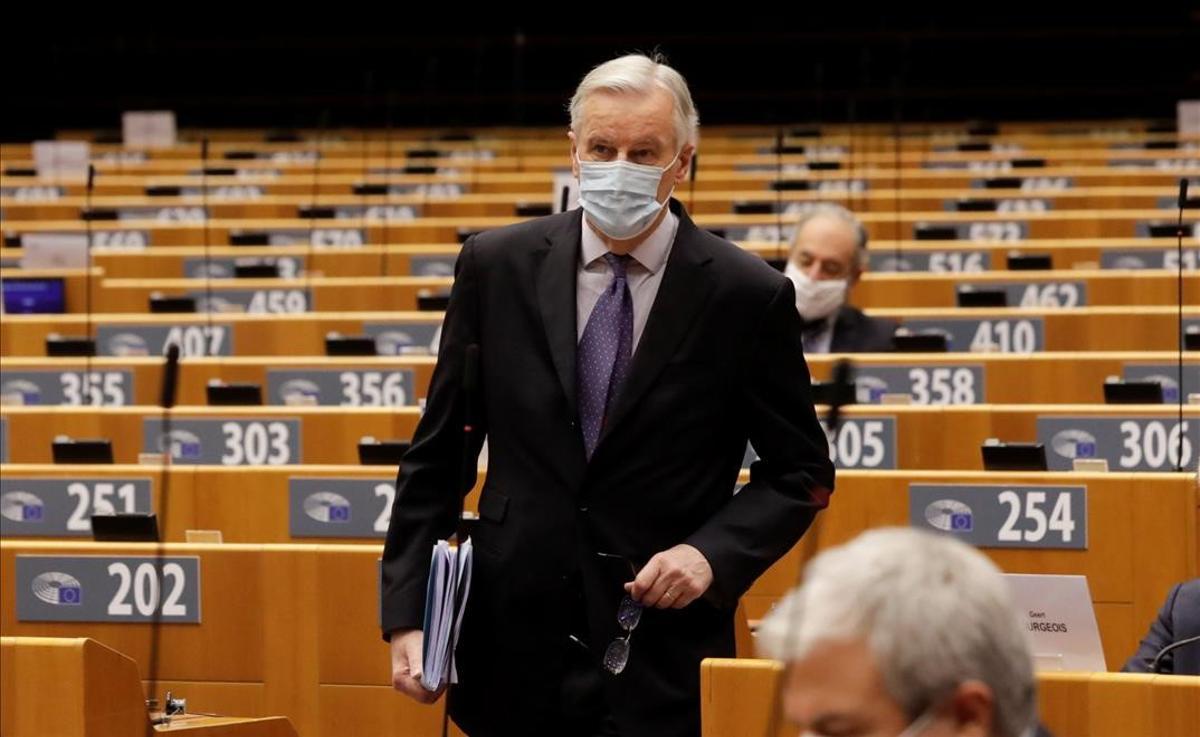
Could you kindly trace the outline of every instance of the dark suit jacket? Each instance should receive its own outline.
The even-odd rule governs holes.
[[[850,305],[843,305],[836,316],[830,346],[830,353],[883,352],[894,351],[892,337],[898,325],[894,321],[868,316],[860,310]]]
[[[734,654],[732,618],[738,599],[756,578],[800,538],[833,489],[833,469],[812,404],[791,283],[759,258],[695,226],[676,200],[670,202],[681,221],[659,290],[625,382],[590,462],[585,454],[576,408],[576,275],[581,239],[581,212],[576,210],[480,234],[464,243],[445,319],[440,352],[423,417],[399,473],[397,497],[383,555],[382,624],[384,632],[421,626],[431,543],[451,533],[462,493],[463,355],[467,344],[480,345],[483,428],[489,439],[489,466],[474,534],[475,571],[457,659],[460,681],[449,704],[454,718],[469,734],[553,733],[559,682],[577,634],[597,656],[620,631],[615,616],[630,573],[595,556],[597,550],[624,555],[640,566],[655,554],[682,542],[696,546],[711,564],[715,579],[706,597],[681,610],[647,610],[632,637],[629,665],[620,676],[606,676],[606,694],[613,717],[626,737],[699,734],[699,665],[701,658]],[[747,486],[732,494],[748,439],[761,454]],[[580,633],[571,613],[585,609],[588,631]]]
[[[1158,616],[1143,639],[1134,655],[1127,661],[1122,670],[1129,672],[1149,672],[1154,659],[1158,652],[1171,643],[1200,635],[1200,577],[1176,585],[1169,594]],[[1160,662],[1159,669],[1161,673],[1184,675],[1200,675],[1200,642],[1182,646],[1166,654]]]

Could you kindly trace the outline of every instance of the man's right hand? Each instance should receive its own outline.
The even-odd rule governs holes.
[[[441,695],[441,690],[434,692],[427,690],[421,683],[422,667],[423,631],[419,629],[395,630],[390,639],[391,653],[392,685],[398,691],[421,703],[434,703]]]

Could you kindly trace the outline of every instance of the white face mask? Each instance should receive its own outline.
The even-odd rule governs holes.
[[[926,732],[929,727],[933,724],[935,715],[931,708],[924,712],[906,726],[904,730],[895,737],[918,737]],[[812,737],[813,733],[806,731],[801,733],[799,737]]]
[[[667,202],[657,202],[657,192],[663,176],[678,160],[678,155],[662,168],[623,161],[594,162],[577,159],[580,186],[579,201],[591,224],[610,238],[617,240],[627,240],[642,234],[651,225]]]
[[[811,322],[829,317],[845,303],[848,284],[846,279],[830,280],[813,280],[790,261],[786,264],[784,274],[794,283],[797,310],[804,321]]]

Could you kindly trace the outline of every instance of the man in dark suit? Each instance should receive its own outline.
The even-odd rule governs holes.
[[[584,79],[571,103],[571,151],[583,208],[474,236],[463,244],[426,409],[403,463],[383,558],[382,629],[390,641],[395,688],[424,702],[437,698],[419,685],[424,596],[432,542],[451,533],[465,486],[460,468],[473,467],[481,433],[487,434],[489,466],[473,537],[475,569],[456,660],[460,681],[450,692],[449,710],[470,735],[699,735],[699,661],[734,654],[733,615],[739,597],[762,572],[794,545],[829,498],[834,483],[827,442],[813,409],[791,284],[757,257],[695,226],[670,192],[687,177],[696,141],[697,118],[683,77],[657,60],[634,54],[599,66]],[[477,442],[462,455],[464,354],[471,344],[479,346],[480,380]],[[732,493],[748,439],[760,453],[749,483]]]
[[[866,269],[867,232],[850,211],[834,203],[819,203],[806,210],[795,225],[792,245],[785,273],[794,283],[797,309],[804,322],[804,348],[807,353],[885,352],[893,350],[892,338],[897,325],[894,321],[870,317],[847,302],[850,292]]]
[[[1122,670],[1128,672],[1153,672],[1152,667],[1156,656],[1169,645],[1191,638],[1200,637],[1200,577],[1176,585],[1171,590],[1158,616],[1141,642],[1135,654],[1127,661]],[[1164,654],[1159,661],[1157,673],[1181,675],[1200,675],[1200,640],[1178,647]]]

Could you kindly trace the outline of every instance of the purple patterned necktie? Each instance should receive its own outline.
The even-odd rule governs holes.
[[[632,350],[633,322],[632,300],[626,277],[626,270],[631,257],[627,255],[617,255],[610,252],[603,255],[613,274],[612,282],[601,295],[590,315],[577,350],[577,387],[579,414],[587,456],[590,460],[598,441],[606,416],[628,372]]]

